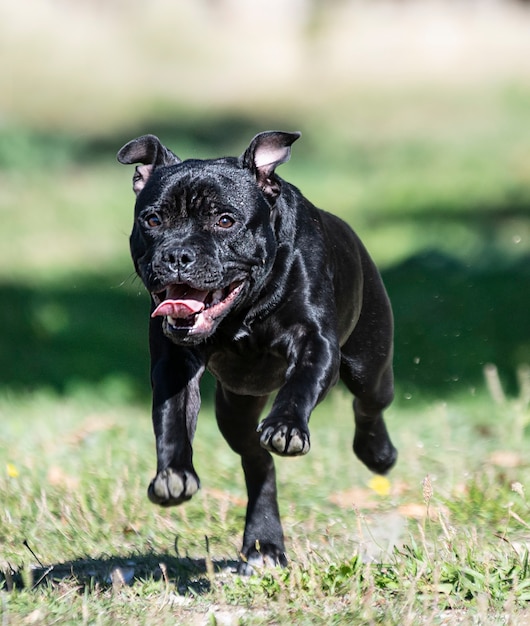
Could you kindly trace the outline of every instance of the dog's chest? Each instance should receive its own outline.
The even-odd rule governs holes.
[[[283,385],[285,381],[285,374],[287,367],[286,359],[269,351],[247,351],[237,352],[227,350],[213,353],[208,362],[208,369],[227,390],[242,395],[262,396],[273,392]]]

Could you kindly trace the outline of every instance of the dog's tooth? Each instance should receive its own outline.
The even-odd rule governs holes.
[[[167,316],[168,323],[173,326],[176,326],[176,319],[171,316]]]
[[[223,290],[221,289],[217,289],[219,290],[214,291],[212,295],[212,304],[218,304],[223,298]]]

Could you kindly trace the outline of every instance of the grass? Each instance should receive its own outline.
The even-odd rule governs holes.
[[[6,193],[1,200],[11,228],[0,231],[1,422],[0,467],[1,616],[4,623],[168,624],[349,623],[415,624],[480,623],[520,623],[527,619],[529,522],[526,450],[530,424],[527,364],[530,346],[526,316],[529,235],[524,176],[513,180],[505,167],[489,185],[504,190],[480,211],[486,193],[449,143],[426,142],[427,154],[445,155],[456,186],[437,207],[436,171],[419,180],[409,213],[403,207],[409,193],[402,183],[426,154],[414,152],[415,136],[393,137],[380,128],[380,163],[366,136],[355,159],[352,144],[333,133],[326,145],[315,145],[311,132],[285,174],[324,207],[338,206],[374,250],[393,302],[396,320],[397,398],[387,417],[401,459],[391,475],[388,495],[353,456],[350,399],[339,387],[311,418],[313,449],[306,459],[277,461],[281,508],[291,566],[243,580],[234,574],[244,520],[245,493],[239,463],[218,435],[212,412],[212,381],[204,380],[203,407],[195,447],[196,465],[204,487],[190,503],[173,510],[160,510],[148,503],[145,491],[154,469],[154,442],[149,418],[146,341],[146,298],[132,274],[126,243],[131,211],[130,172],[113,164],[113,152],[123,139],[110,137],[70,143],[27,133],[33,167],[25,168],[22,158],[4,172]],[[182,145],[201,155],[222,153],[227,137],[201,143],[191,120]],[[511,133],[498,142],[498,153],[511,159]],[[482,143],[466,148],[484,168]],[[500,200],[516,187],[523,190],[504,206]],[[38,164],[50,158],[46,176]],[[12,211],[15,200],[25,211]],[[238,133],[251,135],[244,123]],[[372,192],[380,180],[380,197]]]
[[[481,619],[481,623],[519,623],[530,595],[528,579],[529,506],[521,476],[527,466],[525,436],[530,423],[528,398],[520,397],[497,404],[487,395],[440,404],[424,405],[422,417],[401,402],[388,415],[402,460],[391,476],[390,494],[382,496],[369,486],[369,473],[353,458],[350,447],[352,429],[348,395],[339,388],[325,404],[318,408],[312,420],[313,448],[307,459],[277,461],[281,504],[291,566],[286,570],[270,571],[246,580],[229,573],[237,558],[244,516],[244,489],[237,459],[220,439],[208,403],[201,417],[195,445],[196,464],[204,487],[193,501],[174,510],[160,510],[146,502],[145,489],[153,470],[153,446],[146,406],[116,402],[116,396],[78,392],[65,397],[42,392],[23,397],[4,393],[0,400],[3,429],[2,456],[7,462],[0,483],[3,499],[0,522],[4,586],[2,614],[5,623],[34,619],[40,623],[220,623],[352,623],[444,623],[461,612],[466,620]]]
[[[397,398],[387,417],[400,457],[387,494],[351,454],[352,422],[349,397],[339,387],[315,412],[312,421],[312,451],[306,459],[278,461],[279,494],[291,567],[243,580],[233,574],[244,521],[245,494],[239,463],[220,438],[212,414],[212,380],[203,381],[203,407],[194,451],[203,489],[190,503],[173,510],[160,510],[148,503],[144,493],[154,468],[154,443],[149,419],[146,340],[146,298],[132,273],[126,244],[131,212],[130,171],[113,164],[113,152],[128,136],[58,140],[29,130],[10,167],[5,162],[3,206],[10,228],[0,230],[1,365],[0,418],[4,427],[0,450],[2,617],[4,623],[168,624],[349,623],[518,623],[527,618],[529,515],[526,451],[530,425],[528,379],[530,340],[526,324],[529,234],[524,168],[517,175],[502,166],[484,189],[474,168],[462,167],[470,159],[491,178],[484,147],[493,143],[505,164],[514,157],[512,126],[499,139],[485,132],[455,152],[453,141],[404,133],[397,137],[382,125],[373,146],[369,134],[344,139],[332,128],[328,136],[316,122],[283,172],[320,205],[340,211],[360,232],[381,266],[395,311]],[[157,131],[183,155],[242,151],[256,121],[234,125],[229,137],[200,132],[192,117],[171,135],[169,125]],[[445,188],[437,167],[442,161],[454,185]],[[414,186],[412,173],[419,166],[427,168]],[[507,99],[506,116],[516,112]],[[223,117],[210,123],[223,128]],[[316,143],[319,131],[328,139]]]
[[[293,159],[281,171],[319,205],[341,214],[356,228],[380,266],[394,306],[396,321],[396,370],[403,394],[416,396],[421,391],[443,398],[447,392],[464,392],[481,385],[483,365],[495,362],[509,391],[515,391],[515,371],[520,364],[530,362],[530,342],[526,314],[530,237],[528,182],[524,147],[530,140],[516,130],[528,126],[528,92],[516,96],[476,97],[486,111],[484,121],[475,120],[476,129],[456,141],[457,130],[465,134],[468,115],[453,102],[446,114],[453,122],[453,136],[429,139],[426,130],[386,127],[384,110],[371,111],[371,121],[378,129],[375,137],[364,131],[341,138],[336,128],[323,127],[318,115],[305,123],[311,129],[293,149]],[[146,393],[144,323],[146,304],[141,287],[133,277],[127,242],[133,198],[129,189],[131,172],[114,162],[114,152],[126,139],[147,129],[143,126],[132,133],[73,141],[26,131],[25,148],[10,152],[13,167],[6,169],[0,208],[7,217],[9,225],[0,231],[0,294],[13,306],[0,308],[2,343],[0,362],[10,385],[63,389],[78,380],[105,384],[106,380],[126,381],[132,394]],[[183,156],[240,153],[258,126],[258,120],[235,121],[222,115],[199,126],[194,117],[173,126],[159,122],[156,131]],[[486,126],[491,116],[499,119],[504,132]],[[99,345],[89,356],[80,349],[85,342]],[[31,167],[24,167],[22,155],[33,154]],[[395,105],[397,116],[405,105],[399,97]],[[206,127],[226,129],[216,135]],[[39,359],[30,349],[39,344]],[[451,123],[442,119],[439,124],[447,129]],[[464,110],[473,106],[464,99]],[[295,126],[286,118],[285,127]],[[13,210],[18,203],[25,211]]]
[[[530,431],[528,291],[530,244],[530,90],[506,77],[492,84],[395,88],[327,77],[325,57],[297,83],[287,73],[268,79],[255,63],[252,81],[236,62],[213,79],[206,49],[198,61],[189,54],[194,29],[178,39],[178,51],[187,63],[173,67],[170,51],[178,11],[172,12],[164,28],[135,9],[129,26],[110,8],[105,22],[68,8],[69,21],[80,27],[65,54],[59,36],[48,50],[44,42],[55,21],[53,2],[40,8],[37,49],[50,51],[50,68],[27,67],[18,55],[1,71],[17,75],[0,129],[0,348],[0,621],[4,624],[421,624],[516,624],[528,622],[530,521],[527,449]],[[312,452],[301,460],[277,459],[280,500],[290,566],[245,579],[234,574],[244,521],[245,491],[238,459],[223,442],[214,423],[211,380],[206,378],[194,456],[203,487],[190,503],[167,511],[149,504],[145,491],[154,470],[155,453],[149,414],[146,332],[147,298],[132,272],[127,240],[132,214],[131,170],[115,163],[114,152],[131,137],[153,131],[183,158],[241,153],[254,133],[267,128],[302,129],[303,136],[281,173],[318,205],[341,215],[357,229],[381,268],[395,310],[397,398],[388,413],[388,424],[401,456],[387,483],[373,483],[371,474],[353,457],[350,397],[339,386],[312,415]],[[341,17],[335,12],[332,20],[308,25],[315,46]],[[34,36],[23,12],[5,42]],[[97,31],[98,46],[86,54],[92,31]],[[82,81],[72,80],[73,67],[86,69]],[[134,72],[122,71],[126,56],[133,58]],[[226,57],[239,58],[241,51],[223,46]],[[234,40],[233,25],[224,32],[225,42]],[[226,80],[235,93],[228,99],[223,90]],[[216,33],[217,21],[210,21],[205,32]],[[480,57],[473,38],[471,59]],[[193,20],[205,17],[191,9]]]

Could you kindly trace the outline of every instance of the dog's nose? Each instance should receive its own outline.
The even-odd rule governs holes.
[[[195,251],[191,248],[185,247],[172,252],[167,255],[167,262],[171,269],[176,270],[181,269],[185,269],[194,263],[196,259],[196,255]]]

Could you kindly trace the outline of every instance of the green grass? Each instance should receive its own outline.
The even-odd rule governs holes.
[[[530,432],[529,391],[530,335],[527,321],[530,242],[529,90],[505,88],[448,94],[411,92],[386,98],[366,94],[336,103],[333,116],[314,109],[297,118],[292,107],[281,113],[182,112],[177,122],[162,111],[132,126],[97,135],[83,132],[58,134],[30,127],[1,129],[0,154],[2,183],[0,245],[0,567],[0,613],[3,623],[168,624],[350,623],[375,624],[522,623],[528,618],[530,521],[527,449]],[[127,240],[132,214],[131,170],[115,164],[114,153],[129,137],[154,131],[182,157],[241,153],[254,133],[267,127],[300,128],[305,134],[280,172],[318,205],[343,215],[358,231],[380,265],[396,317],[396,401],[388,412],[388,425],[400,453],[389,495],[379,495],[370,485],[371,474],[353,457],[350,397],[339,386],[315,412],[311,423],[313,448],[306,459],[277,459],[281,509],[291,566],[243,580],[231,572],[238,555],[244,520],[245,493],[239,462],[220,437],[214,424],[211,379],[204,380],[202,411],[194,449],[203,488],[187,505],[161,511],[146,500],[146,488],[154,472],[155,456],[149,413],[146,295],[132,273]]]
[[[313,449],[308,457],[296,460],[279,459],[277,465],[283,518],[291,567],[244,580],[229,572],[238,558],[244,515],[244,489],[238,461],[218,435],[209,403],[204,407],[196,438],[195,459],[204,486],[195,499],[178,509],[162,510],[149,504],[144,493],[155,463],[147,406],[118,402],[111,392],[97,396],[79,391],[66,398],[43,392],[24,397],[5,392],[0,399],[3,434],[1,455],[11,465],[2,467],[0,531],[4,583],[2,611],[4,621],[38,618],[39,623],[188,623],[205,618],[208,612],[235,623],[350,623],[447,623],[448,615],[462,614],[487,624],[523,616],[530,594],[528,579],[529,506],[520,475],[527,468],[525,434],[530,422],[528,400],[521,397],[496,405],[488,395],[423,406],[422,415],[400,402],[387,416],[400,452],[400,462],[391,475],[391,494],[380,496],[368,487],[370,475],[351,454],[352,422],[347,394],[339,388],[315,413],[312,422]],[[422,484],[428,476],[433,492],[430,496]],[[375,562],[363,560],[362,555],[379,554]]]

